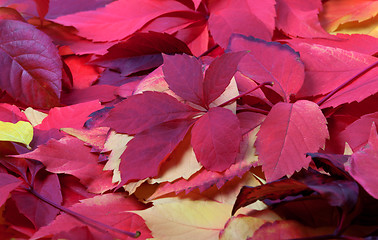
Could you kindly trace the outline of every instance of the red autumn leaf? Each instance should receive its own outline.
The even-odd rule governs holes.
[[[301,43],[306,43],[311,45],[316,44],[336,48],[340,48],[349,51],[353,51],[358,52],[363,54],[372,55],[376,54],[378,51],[376,47],[378,44],[378,39],[374,37],[368,35],[358,34],[351,34],[353,35],[345,34],[336,34],[337,39],[315,38],[306,39],[298,38],[290,39],[284,41],[292,44],[293,42],[293,47]]]
[[[253,235],[251,239],[256,240],[275,239],[290,239],[303,238],[303,239],[320,236],[328,236],[325,234],[331,234],[333,230],[324,228],[320,229],[316,229],[303,225],[296,221],[290,220],[284,220],[282,221],[268,222],[262,225]]]
[[[262,166],[266,177],[269,182],[280,178],[286,175],[291,175],[302,168],[307,168],[310,160],[304,155],[309,152],[314,152],[325,145],[325,139],[329,137],[325,118],[323,114],[315,103],[308,101],[302,100],[293,104],[289,103],[279,103],[274,106],[261,126],[256,143],[256,149],[259,156],[259,162]]]
[[[221,173],[207,170],[203,169],[198,172],[188,180],[184,179],[180,179],[177,181],[164,183],[161,185],[159,187],[150,198],[151,199],[157,198],[162,196],[166,194],[174,192],[176,194],[183,192],[187,194],[196,189],[199,189],[200,193],[212,186],[216,185],[219,190],[227,181],[231,180],[236,177],[242,177],[251,167],[251,163],[247,161],[241,161],[243,162],[238,162],[232,165],[225,171]]]
[[[245,56],[246,52],[235,52],[231,53],[226,53],[212,61],[209,67],[206,71],[203,83],[203,88],[204,94],[205,104],[209,104],[219,97],[225,90],[230,83],[231,79],[234,75],[237,69],[237,67],[241,59]]]
[[[319,11],[322,7],[322,3],[320,0],[312,1],[288,0],[278,0],[276,6],[277,11],[276,26],[279,29],[290,36],[298,37],[311,38],[333,38],[321,27],[318,17]]]
[[[320,106],[323,108],[332,107],[336,107],[342,104],[346,103],[350,103],[354,101],[360,102],[370,96],[374,94],[378,91],[377,80],[378,82],[378,68],[375,67],[351,83],[347,86],[343,88],[333,95]],[[378,66],[378,62],[376,62],[375,66]]]
[[[53,20],[56,22],[68,26],[73,26],[79,30],[79,35],[95,41],[112,41],[122,39],[132,34],[148,22],[153,19],[161,15],[174,11],[184,11],[189,9],[186,6],[176,1],[171,0],[160,2],[157,5],[154,0],[121,0],[110,3],[103,8],[99,8],[95,10],[79,12],[74,14],[65,15]]]
[[[76,89],[81,89],[85,88],[90,87],[93,83],[98,78],[99,74],[99,70],[95,67],[88,64],[89,60],[90,62],[91,56],[89,55],[87,56],[82,57],[76,56],[71,56],[65,59],[64,61],[67,65],[69,68],[73,78],[73,88]]]
[[[4,7],[4,6],[0,8],[0,19],[17,20],[21,21],[26,22],[26,21],[21,15],[19,12],[12,8]]]
[[[111,231],[105,228],[103,231],[98,230],[105,225],[124,231],[135,232],[139,230],[142,234],[139,239],[145,239],[151,237],[150,232],[144,223],[144,220],[136,214],[127,212],[133,210],[141,210],[145,208],[143,205],[132,198],[128,198],[120,194],[110,193],[82,200],[68,209],[91,219],[91,222],[85,218],[83,223],[80,221],[66,213],[62,213],[49,225],[41,228],[33,235],[31,239],[37,239],[74,230],[75,228],[87,226],[86,223],[92,223],[93,225],[88,226],[88,230],[94,238],[99,240],[106,239],[134,239],[116,231]],[[74,237],[75,230],[67,236]]]
[[[179,96],[186,100],[194,103],[201,106],[205,106],[203,79],[202,68],[201,62],[194,57],[186,55],[173,55],[175,56],[164,55],[164,64],[162,68],[164,73],[164,79],[168,84],[170,89],[174,92]]]
[[[201,62],[195,58],[186,55],[164,56],[164,62],[163,69],[165,80],[168,84],[170,89],[179,96],[198,105],[208,108],[209,104],[219,97],[225,90],[236,71],[237,66],[240,60],[246,53],[244,52],[238,52],[234,53],[226,53],[212,61],[203,78]]]
[[[272,37],[274,28],[274,19],[276,15],[274,9],[275,1],[271,0],[264,1],[248,0],[223,0],[219,1],[209,1],[209,10],[210,14],[209,23],[209,29],[216,42],[223,48],[227,48],[230,37],[233,33],[237,33],[270,41]]]
[[[351,179],[350,175],[346,172],[344,165],[350,157],[347,155],[334,154],[314,153],[307,153],[307,155],[311,157],[317,167],[320,168],[334,176],[338,176],[345,179]]]
[[[52,139],[45,144],[40,146],[34,151],[24,154],[18,155],[17,157],[27,158],[41,161],[46,167],[47,171],[55,173],[63,173],[70,174],[77,177],[85,185],[94,188],[94,181],[98,180],[101,185],[97,186],[96,190],[103,191],[98,188],[109,189],[113,187],[110,176],[104,179],[103,175],[107,173],[102,171],[103,167],[97,163],[98,156],[90,152],[90,148],[85,146],[84,143],[76,138],[67,136],[59,140]]]
[[[43,20],[47,13],[49,9],[49,4],[50,0],[34,0],[35,3],[37,7],[37,11],[39,16],[41,20]]]
[[[121,173],[121,186],[131,180],[141,180],[149,177],[153,177],[157,176],[160,166],[162,163],[183,139],[188,131],[192,124],[192,121],[184,120],[174,120],[176,121],[165,122],[159,125],[150,128],[136,135],[132,140],[128,142],[126,150],[122,155],[119,169]],[[140,168],[141,164],[149,167],[147,168]]]
[[[351,159],[345,165],[346,170],[350,173],[357,182],[372,196],[378,200],[378,180],[376,170],[378,167],[378,140],[377,131],[374,123],[371,128],[370,136],[368,144],[360,150],[352,154]]]
[[[289,100],[291,95],[297,93],[302,86],[304,79],[304,68],[303,63],[299,60],[299,55],[288,46],[270,42],[266,42],[252,37],[247,37],[240,35],[235,35],[231,38],[229,48],[234,51],[248,50],[250,52],[240,61],[238,69],[244,74],[260,84],[264,82],[271,81],[274,83],[272,89],[276,91],[287,103]]]
[[[225,170],[233,164],[235,163],[237,154],[238,155],[241,138],[240,124],[236,116],[229,110],[224,108],[216,107],[217,108],[212,108],[195,123],[192,132],[191,144],[198,160],[206,169],[220,172]]]
[[[136,134],[162,123],[177,119],[188,119],[198,113],[198,110],[181,103],[171,96],[164,93],[147,91],[141,94],[130,96],[129,98],[118,104],[109,112],[109,116],[105,119],[102,125],[110,127],[118,132],[132,134]]]
[[[49,115],[44,119],[43,119],[42,123],[36,126],[36,129],[43,130],[48,130],[54,128],[60,129],[61,128],[77,128],[79,129],[83,127],[85,122],[90,118],[88,117],[91,113],[101,109],[101,104],[97,101],[90,101],[92,102],[87,102],[69,106],[65,107],[58,107],[54,108],[49,111]]]
[[[110,102],[116,99],[116,91],[118,91],[118,88],[114,86],[108,85],[95,85],[87,88],[81,89],[74,89],[72,90],[68,93],[62,93],[61,100],[62,103],[68,105],[73,105],[81,103],[87,103],[96,100],[100,101],[102,103]]]
[[[59,212],[59,210],[51,206],[45,202],[38,198],[32,195],[28,192],[22,191],[16,191],[12,193],[12,197],[19,211],[32,222],[36,229],[37,229],[50,223],[56,216]],[[49,174],[44,176],[39,175],[36,179],[34,183],[33,190],[40,194],[44,196],[45,198],[58,204],[62,203],[62,197],[60,189],[60,185],[58,177],[56,174]]]
[[[348,143],[352,149],[352,150],[356,151],[363,147],[367,144],[371,131],[372,122],[373,123],[378,124],[378,113],[377,112],[373,113],[364,115],[359,119],[355,121],[344,129],[340,134],[340,137],[343,141]]]
[[[19,121],[27,121],[27,119],[24,113],[20,111],[20,109],[14,105],[12,105],[4,103],[0,103],[0,121],[7,122],[17,123]]]
[[[0,60],[2,63],[2,70],[0,76],[0,88],[5,91],[14,98],[27,105],[40,108],[48,108],[59,105],[60,91],[61,91],[62,63],[56,48],[52,43],[49,37],[31,25],[20,21],[10,20],[0,20],[1,33],[0,31]]]
[[[330,92],[337,87],[359,72],[375,62],[377,61],[374,57],[367,55],[345,50],[338,48],[329,47],[322,45],[297,42],[289,42],[292,47],[297,51],[299,51],[301,58],[305,65],[306,74],[304,84],[298,93],[298,97],[313,96]],[[365,81],[366,76],[363,76],[357,80],[356,83]],[[356,96],[351,95],[348,97],[358,97],[356,92]],[[372,94],[370,92],[366,97]],[[366,79],[367,81],[372,77]]]
[[[15,177],[9,174],[5,173],[0,173],[0,193],[1,191],[0,198],[0,206],[2,206],[4,204],[8,197],[10,192],[11,192],[19,186],[22,182],[22,181]]]
[[[169,54],[184,53],[191,55],[190,49],[186,45],[186,44],[169,34],[156,32],[149,32],[147,33],[135,33],[125,41],[117,44],[108,49],[108,53],[92,61],[92,63],[115,70],[126,76],[133,73],[154,68],[157,67],[163,63],[161,53]]]
[[[260,186],[255,187],[243,186],[238,195],[232,211],[233,216],[239,208],[246,206],[255,202],[259,199],[261,201],[267,199],[273,200],[282,199],[288,196],[295,196],[302,193],[309,191],[309,187],[305,184],[296,180],[292,179],[285,179],[275,182],[268,183]]]

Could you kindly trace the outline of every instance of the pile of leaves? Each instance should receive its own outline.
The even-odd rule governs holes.
[[[373,0],[263,0],[64,0],[0,0],[0,239],[147,239],[374,239],[378,234],[378,133],[378,54],[378,2]]]

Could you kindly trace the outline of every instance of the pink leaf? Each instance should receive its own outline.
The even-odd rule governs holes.
[[[158,3],[154,0],[119,0],[111,3],[102,8],[99,8],[95,10],[80,12],[74,14],[62,16],[54,20],[56,22],[68,26],[73,26],[79,30],[79,35],[95,41],[112,41],[122,39],[132,34],[148,22],[153,19],[161,15],[174,11],[184,11],[189,9],[185,5],[173,0],[162,1]]]
[[[84,185],[89,186],[95,181],[99,180],[103,186],[100,187],[109,189],[113,187],[111,183],[111,176],[108,176],[106,181],[106,172],[103,171],[103,166],[97,163],[98,157],[97,155],[90,152],[90,148],[85,146],[83,142],[76,138],[68,136],[59,140],[52,139],[45,144],[40,146],[35,150],[31,152],[16,156],[19,157],[33,159],[41,162],[46,166],[46,170],[55,173],[63,173],[70,174],[77,177]]]
[[[298,36],[306,38],[332,38],[332,36],[325,31],[321,26],[318,17],[319,12],[322,8],[322,4],[321,0],[310,1],[292,0],[278,0],[276,5],[277,13],[276,23],[277,27],[290,36]]]
[[[359,72],[375,62],[377,62],[375,58],[371,56],[351,51],[344,50],[339,48],[335,48],[317,44],[312,44],[297,42],[290,42],[290,44],[294,49],[300,53],[301,59],[304,63],[306,72],[304,84],[298,93],[298,97],[302,97],[313,96],[323,94],[330,92],[337,87]],[[365,75],[358,79],[359,82],[365,79]]]
[[[271,0],[264,1],[252,0],[218,0],[214,1],[209,1],[209,8],[210,13],[209,24],[209,29],[216,42],[223,48],[227,48],[231,34],[236,33],[251,36],[269,41],[271,40],[273,33],[275,22],[274,23],[275,13],[275,8],[274,10],[275,1]]]
[[[262,166],[263,170],[268,181],[273,181],[287,175],[291,175],[302,168],[306,168],[310,162],[310,158],[306,158],[305,154],[309,152],[315,152],[325,145],[325,141],[329,136],[326,124],[326,120],[319,108],[315,103],[306,100],[302,100],[293,104],[289,103],[279,103],[273,106],[267,117],[261,126],[256,143],[256,149],[259,156],[259,162]]]
[[[100,102],[96,101],[86,102],[82,103],[65,107],[58,107],[51,109],[48,116],[43,120],[41,124],[37,125],[36,128],[42,130],[48,130],[54,128],[60,129],[61,128],[78,128],[78,129],[82,128],[84,124],[89,118],[88,116],[92,113],[102,108]]]
[[[61,91],[62,63],[56,47],[52,44],[52,40],[42,32],[38,30],[33,26],[20,21],[10,20],[1,20],[0,25],[0,61],[2,64],[2,70],[0,73],[0,88],[5,91],[14,98],[27,105],[42,108],[48,108],[59,105],[60,91]]]
[[[192,138],[191,142],[198,161],[207,169],[213,171],[223,171],[235,163],[237,155],[239,151],[241,138],[241,133],[239,120],[237,118],[230,110],[218,107],[212,108],[196,122],[192,130]]]
[[[363,148],[357,152],[353,153],[349,162],[345,163],[345,168],[360,185],[372,196],[378,200],[378,178],[376,172],[377,167],[378,169],[378,139],[377,130],[375,124],[372,124],[369,141],[367,145]]]
[[[255,81],[261,83],[268,81],[272,81],[274,84],[272,88],[274,90],[283,97],[284,101],[288,102],[291,94],[296,94],[302,86],[304,79],[304,68],[303,64],[299,58],[299,55],[292,49],[286,45],[282,45],[274,42],[267,42],[251,37],[247,37],[240,35],[234,35],[231,40],[229,48],[234,51],[247,50],[250,52],[241,61],[238,68],[241,72]]]

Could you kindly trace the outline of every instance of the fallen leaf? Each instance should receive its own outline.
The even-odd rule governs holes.
[[[20,121],[14,124],[13,123],[5,122],[0,121],[0,141],[9,141],[21,143],[25,144],[28,147],[33,138],[33,129],[32,125],[28,122],[22,121]]]
[[[59,101],[61,88],[62,66],[62,62],[55,46],[49,37],[29,24],[20,21],[10,20],[1,20],[0,24],[0,28],[3,29],[0,34],[0,60],[2,63],[3,69],[0,76],[0,88],[4,90],[14,98],[30,106],[38,108],[50,108],[59,105]]]
[[[293,104],[289,103],[279,103],[273,106],[273,107],[264,121],[257,136],[256,147],[257,154],[259,155],[259,164],[261,164],[267,180],[272,181],[276,180],[286,175],[289,176],[303,168],[307,168],[311,160],[305,156],[306,153],[318,151],[318,149],[324,147],[325,141],[329,136],[325,118],[318,105],[310,101],[302,100]]]

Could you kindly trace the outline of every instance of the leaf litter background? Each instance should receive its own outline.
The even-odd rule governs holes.
[[[131,239],[140,233],[139,239],[332,239],[374,239],[378,234],[378,174],[378,137],[377,133],[378,85],[377,55],[378,51],[378,2],[371,0],[330,0],[326,1],[272,0],[146,0],[50,1],[0,0],[0,211],[0,234],[3,239]]]

